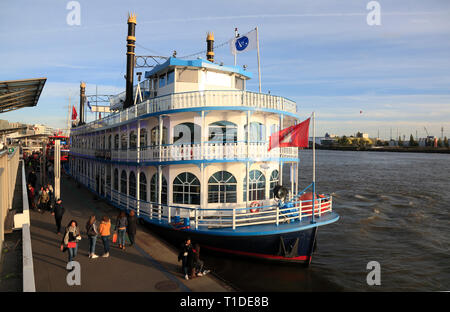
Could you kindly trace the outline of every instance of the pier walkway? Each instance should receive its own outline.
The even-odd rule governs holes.
[[[180,272],[180,264],[177,260],[177,251],[154,235],[144,226],[138,225],[135,247],[130,247],[128,243],[125,251],[121,250],[111,242],[110,258],[88,259],[88,248],[89,244],[85,231],[85,225],[90,215],[95,214],[98,221],[104,215],[110,217],[113,229],[118,210],[101,200],[96,200],[93,194],[84,187],[78,187],[75,180],[65,177],[61,180],[61,196],[65,210],[62,225],[67,225],[72,218],[77,221],[83,238],[79,244],[78,255],[74,260],[79,262],[81,267],[81,286],[69,286],[66,281],[67,273],[66,267],[68,255],[60,251],[60,244],[63,234],[56,234],[56,227],[54,218],[48,211],[42,214],[31,210],[31,234],[36,291],[41,292],[68,291],[105,292],[199,291],[217,292],[232,291],[234,290],[212,275],[186,280]],[[103,244],[98,237],[96,248],[96,254],[103,255]]]

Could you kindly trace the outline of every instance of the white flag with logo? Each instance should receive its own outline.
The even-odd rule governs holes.
[[[239,37],[231,40],[230,43],[230,49],[232,54],[237,54],[252,50],[257,48],[257,36],[256,29],[251,31],[246,34]]]

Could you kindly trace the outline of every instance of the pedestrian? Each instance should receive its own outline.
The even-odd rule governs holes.
[[[69,263],[76,257],[78,248],[78,241],[81,240],[81,237],[77,223],[75,220],[71,220],[65,229],[65,233],[62,240],[61,245],[61,251],[65,251],[64,250],[65,247],[68,251],[68,261]]]
[[[47,207],[47,206],[49,199],[49,195],[44,187],[41,186],[41,188],[39,192],[38,207],[38,211],[44,213],[44,212]]]
[[[34,189],[36,186],[37,177],[35,173],[35,170],[31,170],[28,175],[28,184],[29,182]]]
[[[54,192],[53,188],[51,184],[47,184],[46,189],[46,190],[49,195],[49,201],[47,205],[48,210],[52,210],[55,203],[54,199]]]
[[[185,279],[188,280],[190,271],[188,270],[190,269],[188,260],[190,260],[189,255],[192,251],[192,246],[190,238],[187,238],[182,246],[181,250],[178,256],[178,261],[182,260],[182,271],[185,275]]]
[[[95,253],[95,249],[98,232],[98,231],[96,223],[96,219],[95,215],[92,215],[86,225],[86,229],[89,240],[89,258],[90,258],[94,259],[99,257]]]
[[[104,247],[104,253],[101,257],[109,257],[109,241],[111,225],[110,219],[106,216],[103,216],[102,220],[99,226],[99,230],[98,231],[101,237]]]
[[[133,246],[135,242],[135,238],[137,227],[137,218],[135,214],[134,210],[131,210],[128,217],[128,223],[127,230],[128,236],[130,240],[130,245]]]
[[[59,234],[60,234],[61,227],[61,223],[65,210],[62,204],[62,201],[59,197],[56,201],[56,202],[51,211],[53,216],[55,217],[56,229],[57,227],[56,233]]]
[[[53,166],[50,162],[49,164],[48,169],[48,177],[50,181],[54,178],[54,171]]]
[[[27,188],[27,192],[28,198],[29,208],[34,210],[36,207],[34,200],[35,196],[35,191],[31,184],[29,183]]]
[[[116,231],[118,235],[118,240],[119,248],[123,250],[125,250],[125,235],[128,223],[126,215],[124,211],[121,211],[118,216],[117,218],[116,225]]]
[[[200,276],[198,277],[205,275],[210,272],[208,271],[210,270],[204,270],[204,263],[200,258],[200,246],[197,242],[194,246],[192,250],[193,254],[192,275],[195,276]]]

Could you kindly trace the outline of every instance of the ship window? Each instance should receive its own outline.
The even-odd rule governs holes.
[[[265,125],[262,124],[258,122],[251,122],[250,125],[250,140],[247,139],[248,138],[247,125],[244,126],[244,130],[245,132],[246,140],[252,143],[256,143],[265,142],[266,140],[265,135],[266,137],[265,130]]]
[[[265,198],[265,177],[261,171],[257,170],[253,170],[249,172],[249,201],[260,200],[264,200]],[[244,178],[244,201],[248,200],[247,199],[246,192],[247,189],[246,184],[246,175]]]
[[[177,82],[184,82],[197,83],[198,81],[198,72],[197,70],[187,69],[177,69]]]
[[[270,128],[270,135],[271,135],[279,131],[279,125],[277,124],[272,124]]]
[[[110,188],[111,186],[111,169],[109,164],[106,169],[106,184],[107,188]]]
[[[200,143],[201,129],[199,125],[189,122],[185,122],[187,123],[182,123],[177,125],[174,127],[173,142],[175,144],[189,144]]]
[[[237,182],[234,176],[230,173],[226,171],[219,171],[214,174],[209,178],[208,185],[208,203],[236,203],[237,199],[236,190]]]
[[[273,170],[271,174],[270,181],[270,198],[274,198],[273,190],[275,186],[279,184],[279,174],[278,170]]]
[[[140,148],[143,149],[141,148],[146,148],[148,143],[147,142],[147,129],[145,128],[141,128],[140,131]]]
[[[117,150],[119,149],[119,136],[117,133],[114,137],[114,149]]]
[[[136,149],[137,147],[137,135],[135,131],[130,131],[129,138],[130,149]]]
[[[118,191],[118,170],[117,167],[114,171],[114,181],[113,179],[114,184],[113,187],[115,191]]]
[[[171,72],[170,70],[167,74],[167,85],[173,83],[174,81],[174,77],[175,75],[173,69]]]
[[[147,185],[146,176],[144,172],[141,172],[139,178],[139,192],[140,200],[147,201]]]
[[[126,150],[127,148],[127,133],[126,131],[122,131],[121,134],[121,148],[122,150]]]
[[[200,182],[197,177],[193,173],[185,172],[180,174],[174,179],[173,186],[173,202],[180,204],[193,204],[200,205]]]
[[[136,198],[136,177],[133,171],[131,171],[129,177],[129,196],[133,198]]]
[[[151,141],[150,145],[154,146],[155,145],[159,145],[159,126],[155,126],[151,131]],[[167,144],[167,128],[165,127],[163,127],[162,138],[162,144]]]
[[[245,89],[244,88],[244,80],[242,78],[236,77],[235,78],[235,88],[241,90]]]
[[[127,194],[127,174],[125,170],[122,170],[121,176],[120,187],[120,192],[123,194]]]
[[[231,122],[227,121],[220,121],[209,124],[209,131],[208,140],[211,142],[229,143],[233,142],[237,142],[237,125]]]
[[[161,75],[160,77],[159,75],[159,88],[164,87],[166,84],[166,77],[165,75]]]
[[[158,173],[155,173],[152,177],[150,183],[150,201],[154,203],[157,203],[158,199]],[[161,198],[162,204],[167,204],[167,182],[163,174],[162,176],[162,187]]]

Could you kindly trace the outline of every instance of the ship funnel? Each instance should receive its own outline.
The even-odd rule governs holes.
[[[85,94],[86,83],[82,82],[80,84],[80,106],[79,110],[80,114],[80,119],[79,124],[82,125],[85,123],[84,120],[85,115],[84,112]]]
[[[209,33],[208,31],[206,40],[207,44],[207,52],[206,56],[208,61],[213,62],[214,62],[214,36],[213,32],[212,32]]]
[[[136,40],[135,35],[136,15],[132,13],[128,15],[128,25],[127,48],[127,57],[126,80],[126,96],[125,101],[123,107],[125,109],[133,105],[133,84],[135,61],[135,44]]]

